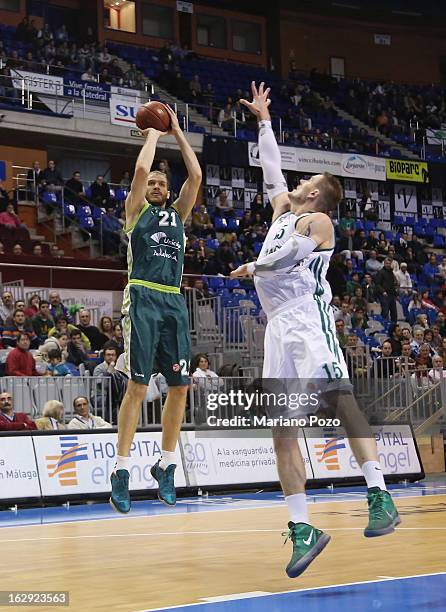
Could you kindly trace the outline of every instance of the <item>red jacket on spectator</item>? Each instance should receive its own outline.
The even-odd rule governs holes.
[[[16,412],[13,413],[13,417],[14,418],[10,419],[0,411],[0,431],[28,430],[36,430],[37,428],[36,424],[24,413]]]
[[[29,350],[23,350],[17,347],[9,352],[6,359],[6,375],[11,376],[37,376],[39,375],[36,369],[34,357]]]
[[[12,226],[16,228],[21,227],[22,223],[18,217],[10,214],[10,213],[6,211],[1,213],[0,214],[0,225],[7,225]]]

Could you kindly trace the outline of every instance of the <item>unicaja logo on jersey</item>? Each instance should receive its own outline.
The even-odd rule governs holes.
[[[320,463],[324,462],[327,470],[333,471],[337,471],[340,469],[338,453],[338,450],[346,447],[343,436],[333,434],[333,430],[325,433],[325,443],[319,444],[315,444],[315,448],[317,451],[318,462]]]
[[[151,239],[158,244],[159,244],[162,238],[166,238],[168,236],[163,232],[158,232],[152,235],[151,234]]]
[[[87,444],[78,444],[78,436],[60,436],[60,441],[61,453],[57,455],[46,456],[48,474],[50,478],[57,477],[61,486],[75,486],[78,484],[77,473],[77,463],[80,461],[88,460],[87,449]]]

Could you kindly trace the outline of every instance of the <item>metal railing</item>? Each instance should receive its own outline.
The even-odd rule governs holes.
[[[8,391],[13,397],[15,411],[28,413],[34,419],[40,417],[45,403],[51,400],[56,400],[62,402],[64,406],[64,418],[66,423],[74,417],[73,400],[79,396],[84,396],[89,399],[91,413],[104,419],[111,424],[116,423],[116,415],[113,414],[112,407],[111,378],[106,376],[96,377],[89,376],[77,377],[68,376],[62,377],[41,376],[31,377],[0,377],[0,392]]]

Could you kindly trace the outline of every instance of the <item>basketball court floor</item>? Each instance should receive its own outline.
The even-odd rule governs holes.
[[[129,516],[118,516],[105,504],[100,504],[0,512],[0,591],[70,591],[70,612],[116,611],[131,612],[166,610],[208,612],[278,612],[301,609],[306,612],[359,611],[446,611],[446,480],[442,480],[391,487],[403,522],[393,535],[367,540],[362,533],[368,517],[364,488],[323,489],[309,492],[310,514],[313,524],[332,535],[332,539],[325,550],[300,578],[292,580],[283,572],[291,553],[291,542],[283,548],[288,513],[281,493],[255,493],[180,499],[176,507],[170,510],[157,501],[136,502]],[[43,610],[64,609],[39,607]]]

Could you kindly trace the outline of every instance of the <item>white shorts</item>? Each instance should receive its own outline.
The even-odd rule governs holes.
[[[341,349],[337,339],[334,317],[330,306],[320,298],[309,295],[292,304],[287,308],[283,308],[268,321],[265,336],[264,346],[265,352],[263,368],[263,379],[308,379],[312,380],[321,379],[328,382],[349,382],[349,376],[347,366]]]

